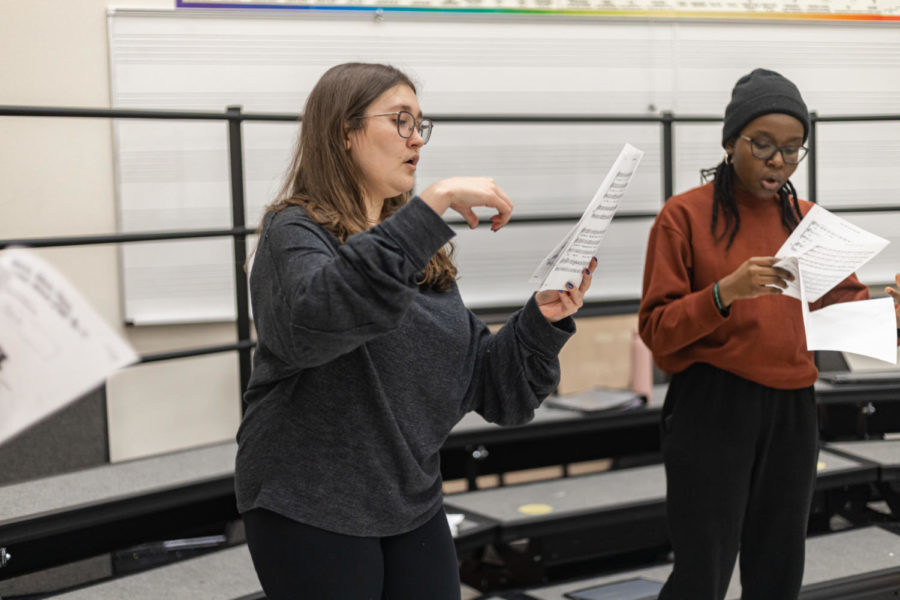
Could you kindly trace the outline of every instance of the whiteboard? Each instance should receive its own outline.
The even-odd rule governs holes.
[[[778,70],[798,84],[811,110],[823,115],[896,114],[900,95],[900,27],[890,23],[731,22],[589,19],[538,16],[418,14],[410,15],[260,13],[112,10],[108,18],[112,106],[119,108],[219,110],[239,104],[245,112],[299,113],[310,89],[327,68],[345,61],[387,62],[402,68],[415,80],[425,114],[550,114],[721,115],[736,79],[759,65]],[[419,164],[417,189],[448,175],[492,175],[516,202],[515,216],[580,215],[625,141],[646,152],[619,212],[656,212],[662,201],[661,129],[655,124],[456,124],[439,122]],[[116,189],[121,231],[230,227],[226,123],[119,120],[114,125]],[[230,239],[130,244],[122,247],[123,299],[125,320],[137,324],[232,320],[234,315],[231,243]],[[899,124],[820,124],[819,196],[824,206],[899,205],[900,172],[884,166],[900,164]],[[456,240],[462,297],[473,308],[515,305],[529,297],[528,275],[570,226],[558,224],[512,225],[495,235],[459,226]],[[297,124],[248,122],[243,125],[247,223],[255,224],[279,185],[297,130]],[[601,273],[589,295],[592,300],[638,298],[646,239],[652,219],[616,220],[601,248]],[[714,166],[721,158],[718,123],[675,125],[675,192],[698,185],[699,168]],[[802,197],[807,191],[805,165],[792,178]],[[882,268],[862,273],[881,280]]]

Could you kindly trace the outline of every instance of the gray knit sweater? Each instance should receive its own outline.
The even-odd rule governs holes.
[[[535,408],[555,388],[559,377],[558,353],[575,329],[571,317],[551,325],[541,314],[533,298],[494,335],[464,305],[455,286],[445,293],[416,286],[416,280],[432,255],[454,235],[450,227],[417,197],[384,222],[341,243],[296,206],[271,214],[265,219],[250,278],[251,299],[258,339],[252,376],[245,397],[247,408],[237,436],[239,446],[235,473],[238,507],[241,512],[260,507],[319,528],[355,536],[389,536],[412,530],[432,518],[442,505],[439,451],[455,423],[467,412],[475,409],[491,423],[520,424],[531,420]]]

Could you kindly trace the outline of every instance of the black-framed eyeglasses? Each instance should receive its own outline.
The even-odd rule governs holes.
[[[777,146],[765,140],[757,140],[744,135],[738,136],[749,142],[752,155],[761,160],[766,161],[772,158],[777,152],[781,152],[784,163],[794,165],[799,164],[806,156],[809,150],[804,146]]]
[[[423,145],[429,141],[433,127],[433,122],[427,118],[417,121],[413,114],[404,110],[394,112],[365,115],[358,118],[362,119],[371,117],[386,116],[391,116],[396,117],[396,121],[398,133],[401,137],[407,139],[411,137],[414,131],[418,131],[423,140]]]

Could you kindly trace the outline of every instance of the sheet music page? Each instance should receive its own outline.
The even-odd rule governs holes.
[[[888,240],[866,231],[816,204],[801,221],[775,255],[779,258],[797,257],[804,275],[803,280],[807,302],[815,302],[832,288],[854,272],[880,252],[889,244]],[[782,261],[774,265],[791,271],[795,278],[784,291],[785,295],[800,299],[799,273],[791,268],[789,263]]]
[[[133,350],[87,303],[74,287],[51,266],[32,252],[24,249],[10,249],[0,252],[0,443],[8,439],[102,383],[113,371],[136,361],[138,357]]]
[[[846,302],[830,305],[815,311],[810,311],[807,302],[800,302],[808,350],[830,350],[852,352],[896,365],[897,347],[896,320],[892,297]],[[786,259],[799,274],[796,280],[801,296],[806,294],[805,284],[808,274],[797,256]]]
[[[531,284],[536,284],[538,291],[550,289],[565,289],[566,283],[571,283],[576,286],[580,284],[583,272],[597,252],[611,221],[644,153],[630,144],[625,145],[575,227],[566,235],[539,265],[529,280]]]
[[[542,261],[530,278],[529,281],[533,283],[543,282],[551,272],[568,244],[572,241],[578,230],[579,224],[576,224],[560,241],[557,245]]]

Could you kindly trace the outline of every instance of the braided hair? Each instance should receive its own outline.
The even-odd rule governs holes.
[[[703,183],[707,182],[710,176],[714,177],[714,187],[711,229],[714,238],[718,241],[728,235],[726,251],[731,247],[740,227],[740,216],[734,195],[735,175],[733,165],[727,157],[715,167],[701,170],[701,179]],[[800,223],[802,216],[796,191],[789,179],[778,191],[778,197],[780,201],[781,217],[782,224],[789,233]],[[720,210],[724,220],[724,224],[721,234],[717,234],[717,227]]]

